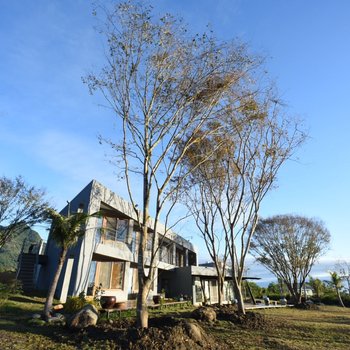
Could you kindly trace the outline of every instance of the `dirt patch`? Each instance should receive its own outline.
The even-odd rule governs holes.
[[[225,349],[225,346],[217,343],[217,339],[207,334],[195,320],[187,319],[176,319],[172,317],[160,317],[149,320],[149,329],[140,329],[136,328],[134,323],[123,320],[110,323],[99,324],[95,327],[89,327],[77,336],[88,340],[92,343],[100,341],[108,341],[112,348],[120,349],[141,350],[175,350],[193,350],[206,349],[211,350],[218,349]]]
[[[252,329],[262,329],[267,330],[265,329],[273,328],[273,322],[269,319],[268,319],[263,315],[259,313],[255,312],[248,312],[244,315],[239,314],[236,309],[236,308],[230,305],[224,305],[226,306],[217,307],[216,310],[217,315],[217,319],[222,320],[226,320],[231,322],[237,325],[239,325],[245,328]]]
[[[320,310],[320,309],[319,305],[317,305],[313,303],[301,303],[294,306],[294,307],[298,309],[305,310]]]

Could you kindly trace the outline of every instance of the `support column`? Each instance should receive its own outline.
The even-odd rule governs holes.
[[[189,264],[188,253],[188,249],[185,249],[184,258],[185,262],[184,260],[184,266],[188,266]]]
[[[70,281],[71,277],[74,259],[72,258],[68,258],[70,259],[67,259],[62,286],[59,297],[59,299],[61,303],[65,303],[67,298]]]
[[[176,243],[173,243],[173,265],[176,265]]]

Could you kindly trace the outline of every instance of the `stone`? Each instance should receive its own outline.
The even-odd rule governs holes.
[[[41,319],[42,318],[41,314],[35,313],[37,314],[34,314],[30,317],[33,319]]]
[[[47,323],[50,324],[61,325],[65,325],[66,323],[65,317],[63,315],[59,314],[59,316],[57,316],[55,315],[49,318],[48,317]]]
[[[69,327],[74,329],[80,329],[96,325],[98,318],[98,311],[96,307],[92,305],[86,305],[85,307],[72,316],[69,323]]]
[[[185,324],[185,328],[189,337],[194,341],[201,344],[202,342],[202,333],[201,328],[192,322],[186,322]]]
[[[54,306],[53,305],[53,310],[56,311],[62,310],[64,308],[63,304],[59,304]]]

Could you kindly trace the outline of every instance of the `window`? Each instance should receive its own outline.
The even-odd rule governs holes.
[[[159,257],[160,261],[171,264],[173,264],[173,253],[172,244],[163,242],[163,243],[159,248]]]
[[[124,262],[100,262],[99,274],[98,279],[98,285],[102,283],[102,288],[107,289],[123,289],[124,273],[124,269],[125,265]]]
[[[138,232],[134,230],[132,234],[131,249],[132,253],[136,253],[138,248],[140,236],[140,232]]]
[[[148,233],[147,241],[147,245],[146,248],[148,251],[152,251],[153,239],[153,235],[152,233]]]
[[[132,273],[132,293],[137,293],[139,291],[138,270],[137,268],[133,268],[131,269]]]
[[[128,234],[128,230],[129,224],[128,220],[124,219],[120,219],[108,217],[105,218],[104,233],[104,237],[105,241],[117,241],[126,242]]]
[[[87,295],[93,295],[94,293],[95,282],[96,266],[96,261],[92,261],[90,267],[89,275],[88,278],[88,282]]]
[[[117,240],[119,241],[126,242],[128,233],[128,229],[129,225],[128,220],[124,220],[118,219],[117,222],[117,226],[116,230]]]

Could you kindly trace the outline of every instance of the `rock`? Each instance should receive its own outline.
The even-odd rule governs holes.
[[[189,337],[194,341],[201,344],[202,342],[202,332],[200,327],[192,322],[186,322],[185,324],[185,328]]]
[[[37,314],[34,314],[30,317],[33,319],[41,319],[42,318],[41,314],[35,313]]]
[[[85,307],[75,314],[74,314],[70,320],[69,325],[70,328],[80,329],[96,325],[98,318],[98,312],[95,306],[91,305],[90,305],[85,306]]]
[[[210,307],[201,307],[195,310],[194,309],[193,316],[194,318],[205,322],[215,322],[216,320],[216,313],[214,309]]]
[[[63,304],[59,304],[54,306],[53,305],[53,310],[56,311],[62,310],[64,308]]]
[[[53,316],[49,318],[48,317],[47,323],[50,324],[60,325],[64,325],[66,324],[65,319],[66,318],[62,315],[60,316]],[[61,317],[62,316],[64,317]]]
[[[55,313],[54,312],[53,317],[59,318],[57,319],[65,320],[65,316],[63,314],[59,313]]]
[[[59,313],[54,313],[47,321],[49,324],[64,325],[66,324],[66,319],[64,315]]]

